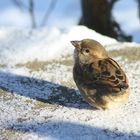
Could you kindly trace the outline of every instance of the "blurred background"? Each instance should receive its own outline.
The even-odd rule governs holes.
[[[35,29],[45,27],[54,27],[62,29],[69,29],[76,25],[84,25],[102,34],[115,38],[120,41],[129,41],[140,42],[140,14],[140,0],[0,0],[0,27],[13,27]]]

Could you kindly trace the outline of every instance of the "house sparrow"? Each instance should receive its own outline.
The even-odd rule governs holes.
[[[106,109],[112,108],[128,101],[129,93],[129,89],[128,80],[126,75],[122,69],[116,61],[109,57],[107,52],[103,46],[98,42],[94,40],[88,39],[83,39],[85,40],[77,41],[71,41],[72,45],[75,47],[74,56],[75,62],[73,70],[73,77],[76,84],[80,92],[83,96],[86,101],[92,106],[96,107],[96,108],[105,110]]]

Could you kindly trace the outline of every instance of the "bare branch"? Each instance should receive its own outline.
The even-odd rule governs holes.
[[[42,21],[41,27],[42,26],[43,26],[48,22],[46,21],[50,18],[49,17],[51,14],[53,10],[54,9],[57,2],[57,0],[52,0],[48,9],[47,10],[45,15]]]
[[[28,0],[28,4],[26,5],[23,0],[11,0],[14,4],[16,6],[23,12],[23,11],[27,11],[30,17],[31,23],[31,25],[32,29],[37,27],[37,24],[35,14],[35,1],[33,0]],[[41,26],[44,26],[49,18],[49,17],[51,14],[53,10],[54,9],[57,2],[57,0],[51,0],[50,4],[48,8],[45,13],[41,23]]]
[[[33,0],[29,0],[29,12],[31,20],[32,26],[32,28],[36,28],[36,24],[34,10],[34,4]]]
[[[19,9],[23,11],[24,9],[28,9],[28,7],[20,0],[12,0],[13,4],[19,8]]]

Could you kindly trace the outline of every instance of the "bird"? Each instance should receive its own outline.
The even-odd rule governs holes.
[[[75,82],[77,87],[85,100],[87,102],[92,106],[97,109],[102,110],[110,109],[118,107],[128,102],[129,97],[130,93],[130,87],[129,89],[128,79],[124,71],[118,63],[108,55],[108,53],[102,44],[101,44],[95,40],[91,39],[85,39],[81,40],[77,40],[71,41],[71,44],[75,47],[74,52],[74,59],[73,74],[73,78]]]

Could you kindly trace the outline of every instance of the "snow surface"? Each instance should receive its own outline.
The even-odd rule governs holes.
[[[107,50],[116,50],[135,47],[140,47],[140,45],[135,43],[122,43],[118,42],[114,39],[101,35],[83,26],[76,26],[70,30],[59,30],[55,28],[50,29],[44,28],[40,30],[30,31],[12,28],[1,28],[0,31],[0,103],[0,139],[21,140],[19,139],[28,140],[95,140],[140,140],[140,98],[139,93],[140,89],[139,85],[140,81],[140,62],[139,60],[132,63],[120,59],[121,55],[115,58],[123,67],[129,78],[131,93],[129,102],[117,109],[107,110],[105,111],[97,110],[91,107],[86,103],[84,101],[76,88],[72,78],[72,68],[73,64],[72,62],[73,48],[69,41],[74,40],[80,40],[84,38],[91,38],[101,42],[105,46]]]
[[[58,59],[64,56],[68,55],[72,55],[73,49],[75,49],[71,46],[70,41],[73,40],[80,40],[84,38],[91,38],[100,41],[103,45],[110,44],[118,42],[114,39],[108,38],[110,37],[103,36],[83,26],[78,26],[80,27],[75,27],[70,30],[61,31],[56,28],[49,29],[45,28],[41,30],[36,30],[31,33],[33,35],[30,35],[30,31],[25,31],[20,29],[18,30],[14,28],[1,28],[0,31],[0,52],[1,58],[0,63],[3,64],[8,64],[23,63],[37,59],[38,60],[43,60],[43,61],[47,60]],[[8,36],[8,41],[7,39]],[[5,49],[2,48],[4,47]]]

